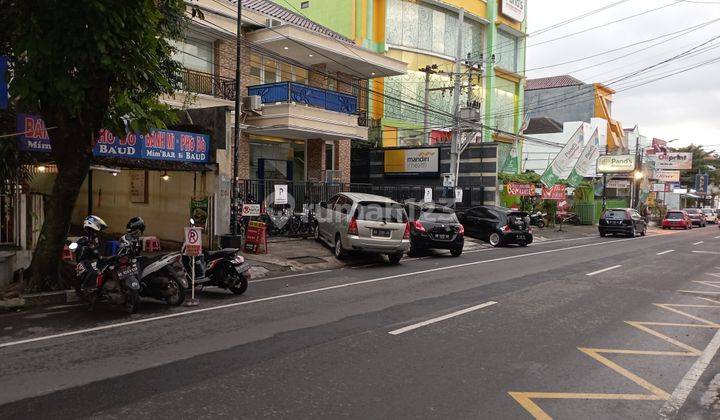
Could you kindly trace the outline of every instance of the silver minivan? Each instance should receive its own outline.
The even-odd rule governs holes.
[[[351,251],[386,254],[390,262],[397,264],[410,246],[410,231],[407,215],[402,205],[388,198],[377,195],[345,192],[334,196],[327,202],[321,202],[316,214],[317,224],[315,228],[315,239],[324,242],[333,247],[336,258],[342,259]]]

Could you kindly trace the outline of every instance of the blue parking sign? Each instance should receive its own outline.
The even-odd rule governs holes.
[[[0,56],[0,109],[7,109],[8,105],[8,85],[7,80],[8,60],[8,56]]]

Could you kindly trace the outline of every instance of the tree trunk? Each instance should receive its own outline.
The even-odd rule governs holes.
[[[86,147],[80,145],[78,139],[83,137],[81,124],[64,124],[60,123],[53,137],[53,144],[64,144],[64,150],[53,150],[53,154],[56,160],[58,171],[52,190],[52,195],[45,205],[45,220],[41,230],[30,268],[31,276],[27,286],[30,291],[44,291],[58,289],[65,287],[59,275],[62,251],[69,229],[73,210],[82,185],[88,173],[91,161],[91,155]]]

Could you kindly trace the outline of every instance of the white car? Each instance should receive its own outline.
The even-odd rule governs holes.
[[[715,210],[708,208],[703,208],[702,211],[706,218],[706,222],[709,223],[715,224],[718,222],[718,218],[716,213]]]

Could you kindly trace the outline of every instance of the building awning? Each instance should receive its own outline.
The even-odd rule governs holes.
[[[290,60],[308,65],[325,64],[328,72],[342,72],[360,79],[401,75],[407,73],[407,64],[403,62],[381,55],[355,45],[343,43],[337,40],[324,35],[291,25],[281,25],[281,26],[254,31],[246,35],[248,41],[258,46],[271,51]]]

